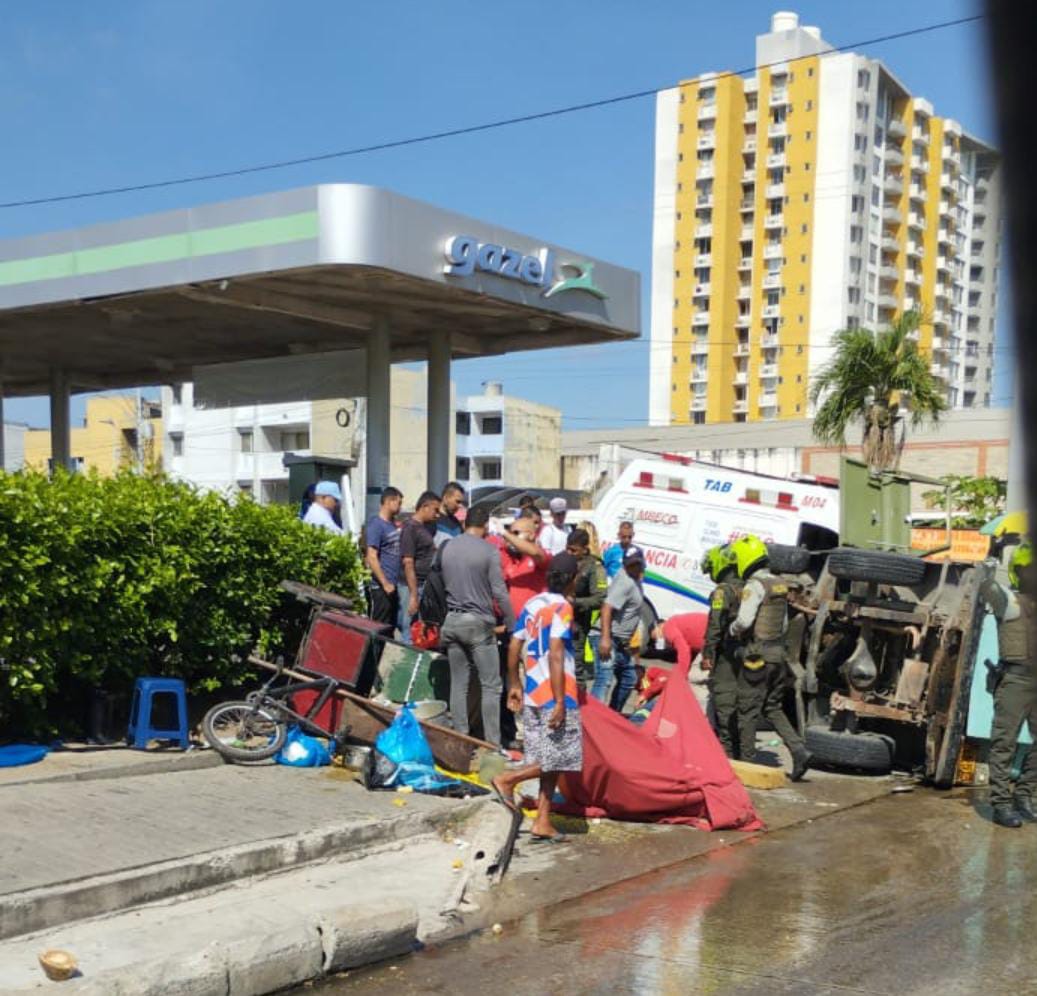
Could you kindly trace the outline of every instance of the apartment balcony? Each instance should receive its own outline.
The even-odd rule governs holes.
[[[735,400],[733,404],[732,409],[735,414],[744,414],[748,412],[748,402],[744,399],[739,400]]]
[[[903,311],[920,311],[920,302],[918,298],[911,296],[905,296],[903,303]]]
[[[955,180],[949,172],[943,171],[940,176],[940,185],[943,190],[953,191],[955,187]]]
[[[763,251],[763,258],[768,259],[781,258],[783,253],[783,248],[781,243],[771,243],[764,246]]]
[[[767,199],[784,197],[785,192],[785,186],[782,182],[777,184],[768,184],[765,190],[765,195]]]
[[[883,265],[879,267],[879,276],[881,280],[896,282],[899,278],[899,272],[896,266]]]
[[[715,134],[711,132],[704,134],[700,134],[697,140],[697,148],[702,150],[715,148]]]
[[[882,217],[884,223],[894,226],[899,226],[903,220],[903,215],[897,207],[891,206],[887,206],[883,208]]]
[[[758,402],[760,410],[777,408],[777,394],[772,392],[760,395]]]
[[[748,329],[751,324],[751,315],[748,313],[737,316],[734,323],[736,329]]]
[[[907,244],[906,250],[907,256],[919,259],[924,256],[924,249],[921,243],[910,239]]]
[[[755,153],[757,146],[756,138],[748,138],[743,142],[742,151],[744,153]]]
[[[695,261],[695,267],[709,267],[711,264],[711,253],[696,254]]]
[[[748,78],[744,81],[743,88],[745,94],[758,93],[759,80],[755,77],[751,78]]]
[[[744,257],[739,260],[738,268],[740,271],[751,270],[753,262],[752,257]]]
[[[744,283],[739,286],[737,292],[737,298],[740,300],[750,300],[752,292],[752,287],[750,283]]]
[[[917,230],[924,230],[925,226],[925,220],[923,216],[916,211],[909,211],[907,219],[909,228]]]
[[[776,318],[780,317],[780,305],[765,305],[762,311],[762,318],[767,319]]]
[[[696,412],[705,411],[707,407],[707,399],[704,397],[695,397],[691,403],[691,411]]]
[[[951,245],[953,242],[953,236],[948,227],[940,227],[937,232],[937,242],[941,245]]]
[[[755,208],[755,199],[751,198],[746,198],[741,201],[739,207],[740,213],[745,214],[754,212]]]
[[[708,102],[700,105],[698,109],[697,116],[698,121],[712,120],[716,118],[717,108],[715,102]]]
[[[947,311],[942,308],[938,308],[934,307],[931,316],[933,324],[945,325],[949,324],[950,317]]]
[[[888,135],[894,138],[903,139],[907,133],[907,129],[903,122],[897,119],[892,119],[887,122],[886,130]]]
[[[766,165],[768,169],[779,168],[786,166],[787,158],[784,152],[779,153],[772,153],[767,156],[766,161]]]
[[[945,362],[933,360],[930,365],[930,371],[932,375],[941,379],[945,380],[949,379],[949,365]]]
[[[709,344],[707,339],[703,338],[695,341],[691,347],[691,352],[692,356],[701,356],[708,355],[709,349]]]
[[[927,173],[929,170],[929,165],[928,160],[914,153],[911,157],[911,169],[916,172]]]
[[[709,310],[703,310],[695,313],[692,318],[692,326],[696,328],[708,327],[709,323]]]
[[[700,180],[713,179],[715,175],[715,168],[713,162],[704,162],[699,164],[696,170],[696,178]]]
[[[778,364],[762,364],[759,371],[761,378],[768,379],[773,378],[778,376],[779,370]]]
[[[765,216],[764,221],[764,228],[767,229],[781,228],[783,224],[782,214],[773,214]]]
[[[886,293],[878,295],[877,303],[879,308],[882,309],[892,310],[896,308],[898,303],[896,296]]]
[[[769,138],[783,137],[787,137],[788,133],[787,123],[783,122],[776,123],[771,123],[768,127],[767,133]]]
[[[743,226],[740,232],[740,241],[749,241],[753,240],[755,232],[754,226],[750,224]]]
[[[771,107],[782,106],[788,103],[788,92],[786,88],[776,88],[769,93],[768,103]]]
[[[893,252],[899,252],[900,246],[898,239],[892,235],[884,234],[881,239],[881,246],[884,251]]]
[[[763,349],[770,349],[777,348],[779,344],[777,335],[772,333],[773,334],[766,334],[761,337],[760,344]]]
[[[756,173],[754,166],[744,170],[742,174],[742,183],[755,183]]]
[[[888,173],[884,176],[882,185],[885,193],[899,196],[903,194],[904,186],[902,179],[894,174]]]
[[[890,166],[903,167],[905,160],[903,153],[898,148],[887,146],[884,155],[884,162],[887,167]]]
[[[690,381],[693,384],[704,384],[708,381],[707,369],[703,367],[704,368],[693,368]]]
[[[762,280],[762,286],[766,289],[779,289],[782,285],[782,278],[780,273],[767,273]]]
[[[744,371],[740,371],[735,373],[733,381],[734,385],[739,386],[745,386],[748,382],[748,374]]]
[[[904,280],[907,285],[916,286],[920,286],[921,282],[921,275],[919,271],[910,268],[905,271]]]
[[[758,109],[754,108],[745,111],[743,115],[743,123],[748,124],[755,124],[758,119]]]
[[[748,342],[738,342],[733,355],[738,358],[749,356],[750,350]]]
[[[693,298],[699,298],[708,297],[710,293],[710,288],[711,286],[709,282],[706,282],[695,285],[693,292]]]
[[[919,142],[928,145],[929,141],[929,133],[927,128],[922,128],[916,124],[912,130],[912,142]]]
[[[707,194],[698,194],[696,197],[696,208],[707,208],[711,209],[713,206],[713,197],[711,193]]]
[[[909,187],[909,197],[915,201],[925,201],[926,197],[926,191],[924,186],[918,183],[912,182]]]
[[[697,239],[712,237],[713,229],[711,224],[701,224],[696,227],[694,231],[695,237]]]

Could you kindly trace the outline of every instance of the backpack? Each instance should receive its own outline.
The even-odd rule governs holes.
[[[442,552],[448,544],[444,543],[436,552],[423,588],[418,610],[418,616],[421,622],[429,626],[442,626],[448,612],[445,582],[442,571]]]

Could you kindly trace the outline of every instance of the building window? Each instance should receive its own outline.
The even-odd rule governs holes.
[[[172,452],[172,456],[178,457],[183,455],[183,433],[171,433],[169,436]]]
[[[254,445],[254,436],[252,430],[239,430],[239,448],[241,453],[252,453]]]
[[[465,436],[470,435],[471,429],[471,418],[470,413],[459,411],[455,413],[455,434]],[[674,329],[675,334],[678,330]]]
[[[808,111],[812,110],[813,106],[813,101],[808,99],[806,103],[805,109]]]
[[[706,417],[706,413],[702,411],[696,411],[692,413],[692,420],[693,424],[704,424]]]
[[[467,457],[457,457],[455,463],[455,476],[461,480],[468,480],[470,477],[470,459]]]
[[[498,459],[489,459],[481,461],[479,466],[480,476],[481,480],[492,480],[501,478],[501,461]]]
[[[251,496],[253,492],[252,482],[239,482],[238,485],[240,494]]]
[[[305,450],[310,448],[310,434],[308,429],[298,430],[283,431],[281,434],[281,450],[286,451]]]
[[[493,415],[491,416],[484,416],[481,423],[481,434],[486,435],[500,435],[502,432],[502,415]]]
[[[177,383],[172,385],[171,392],[172,390],[172,405],[182,405],[182,384]]]

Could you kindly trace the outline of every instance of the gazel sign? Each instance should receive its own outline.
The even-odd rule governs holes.
[[[581,290],[603,300],[608,296],[593,281],[593,262],[557,262],[555,250],[545,247],[532,256],[499,244],[480,242],[472,236],[458,235],[449,239],[444,250],[448,263],[444,271],[448,275],[458,277],[471,276],[476,270],[543,289],[542,296],[546,298],[567,291]]]

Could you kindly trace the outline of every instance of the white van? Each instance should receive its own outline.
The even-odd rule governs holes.
[[[593,517],[604,547],[615,543],[620,522],[631,521],[635,534],[634,543],[645,551],[646,561],[645,591],[662,619],[674,614],[706,610],[713,583],[699,571],[704,551],[745,534],[755,534],[768,543],[800,545],[810,549],[830,549],[838,544],[839,510],[838,482],[821,479],[788,480],[699,462],[685,457],[666,455],[656,459],[635,459],[623,472],[616,484],[601,497]]]

